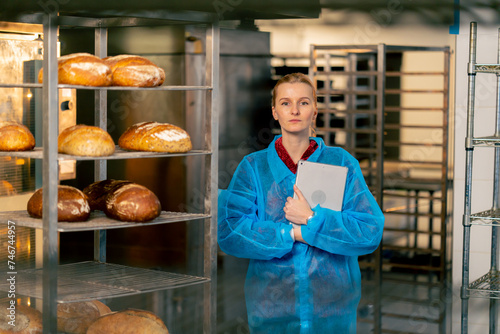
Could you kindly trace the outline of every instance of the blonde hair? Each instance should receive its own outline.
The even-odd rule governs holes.
[[[306,84],[311,87],[313,94],[313,102],[316,108],[317,104],[317,96],[316,89],[313,83],[310,78],[306,75],[302,73],[292,73],[284,76],[280,79],[278,81],[275,85],[272,91],[272,106],[274,107],[275,106],[276,98],[276,93],[277,89],[281,84],[286,83],[302,83]]]
[[[313,94],[313,102],[316,109],[317,109],[317,96],[316,89],[313,83],[310,78],[306,75],[302,73],[291,73],[284,76],[278,80],[274,87],[272,91],[272,106],[275,107],[276,99],[276,95],[277,89],[281,84],[286,83],[303,83],[311,87]],[[316,132],[312,124],[310,126],[310,137],[316,137]]]

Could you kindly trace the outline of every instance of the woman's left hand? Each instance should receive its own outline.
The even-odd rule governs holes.
[[[298,187],[294,184],[294,191],[297,196],[297,200],[291,197],[288,197],[284,207],[285,216],[287,220],[295,224],[302,225],[307,225],[307,220],[313,213],[307,201]]]

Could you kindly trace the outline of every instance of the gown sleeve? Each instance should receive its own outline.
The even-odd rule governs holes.
[[[358,163],[354,158],[349,158],[349,171],[344,196],[342,211],[336,211],[318,206],[312,208],[314,215],[308,224],[300,226],[303,239],[310,245],[334,254],[349,256],[359,256],[371,253],[377,248],[381,240],[385,218],[380,208],[367,186]]]
[[[248,160],[244,159],[239,165],[227,190],[220,191],[218,201],[218,242],[222,251],[233,256],[244,258],[267,260],[274,258],[281,258],[292,250],[293,244],[291,233],[292,225],[263,219],[264,214],[259,214],[259,207],[262,212],[264,199],[257,177],[257,173],[252,167]]]

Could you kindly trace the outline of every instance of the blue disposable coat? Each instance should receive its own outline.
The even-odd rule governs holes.
[[[227,190],[221,191],[219,197],[218,220],[218,243],[224,252],[238,257],[250,259],[245,285],[245,293],[249,325],[252,333],[284,334],[301,333],[356,333],[356,311],[361,295],[360,269],[357,260],[359,256],[373,252],[381,241],[384,219],[382,212],[366,185],[357,160],[342,148],[326,146],[321,138],[312,138],[320,145],[307,160],[349,167],[342,211],[335,211],[317,206],[313,208],[314,216],[308,224],[300,226],[303,238],[308,244],[294,242],[290,234],[292,226],[286,219],[283,210],[287,197],[292,195],[296,176],[286,166],[279,157],[275,149],[276,137],[268,148],[248,155],[240,163]]]

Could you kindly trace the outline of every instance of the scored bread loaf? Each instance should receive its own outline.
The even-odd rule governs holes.
[[[15,309],[12,309],[11,304],[3,303],[0,306],[0,334],[43,334],[42,325],[42,316],[41,312],[31,307],[24,305],[15,305]],[[14,319],[15,319],[15,327],[8,323]]]
[[[152,220],[159,216],[161,212],[161,206],[160,202],[155,194],[147,188],[139,184],[124,180],[110,180],[101,181],[95,182],[83,189],[84,194],[88,197],[90,206],[92,210],[102,210],[108,217],[122,221],[137,222],[143,222]]]
[[[58,200],[57,204],[58,212],[58,221],[67,222],[77,222],[86,221],[89,217],[91,210],[86,195],[78,189],[70,186],[62,185],[58,185]],[[35,218],[43,218],[43,188],[39,188],[29,199],[27,205],[27,210],[29,215]]]
[[[161,319],[153,313],[148,311],[132,309],[129,309],[112,313],[103,316],[96,320],[88,329],[87,334],[137,334],[141,333],[148,334],[168,334],[169,332],[167,328]]]
[[[108,86],[112,84],[112,72],[108,65],[100,58],[88,53],[74,53],[68,55],[62,56],[58,58],[58,83],[61,84],[79,85],[88,86]],[[39,71],[38,80],[41,84],[43,81],[43,68]]]
[[[89,326],[101,316],[112,312],[110,308],[101,302],[96,300],[92,301],[57,304],[57,324],[58,332],[62,332],[68,334],[85,334]]]
[[[168,123],[146,122],[135,124],[128,128],[120,137],[117,144],[122,148],[127,150],[176,153],[188,152],[193,148],[189,134],[184,130],[174,125]]]
[[[96,126],[80,125],[74,125],[65,129],[59,134],[58,141],[58,149],[59,153],[81,156],[108,156],[113,154],[115,150],[115,143],[109,134],[104,130]]]
[[[33,135],[27,127],[22,124],[16,122],[8,121],[0,121],[0,151],[23,151],[32,150],[35,146],[35,139]]]
[[[104,62],[111,68],[112,74],[112,84],[116,86],[150,87],[154,87],[162,85],[165,78],[165,74],[164,70],[146,58],[135,55],[118,55],[118,56],[103,58]]]

